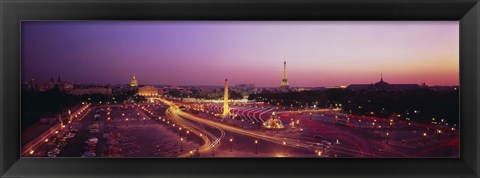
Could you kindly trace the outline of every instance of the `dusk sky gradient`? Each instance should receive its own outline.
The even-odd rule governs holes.
[[[279,87],[282,78],[283,60],[287,61],[288,79],[292,87],[332,86],[378,82],[381,72],[388,83],[412,83],[419,84],[424,82],[428,85],[459,85],[459,21],[411,22],[329,22],[325,21],[293,22],[260,22],[256,21],[232,22],[210,21],[71,21],[23,21],[22,26],[22,76],[24,81],[34,78],[39,82],[47,82],[52,74],[56,78],[59,73],[65,81],[77,83],[95,83],[128,84],[134,72],[140,84],[191,85],[223,85],[224,79],[228,78],[230,85],[245,83],[252,83],[260,87]]]

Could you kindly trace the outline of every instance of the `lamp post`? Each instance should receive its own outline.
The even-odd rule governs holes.
[[[286,157],[286,143],[287,142],[283,141],[283,146],[284,144],[283,151],[285,153],[283,153]]]
[[[427,132],[423,133],[424,143],[425,145],[426,143],[426,139],[427,133],[425,133]]]
[[[46,138],[45,141],[45,154],[47,158],[48,156],[48,140],[50,139]]]
[[[440,142],[440,136],[442,132],[441,128],[440,130],[439,128],[437,131],[437,138]]]
[[[212,147],[212,157],[216,156],[215,155],[215,144],[213,144]]]
[[[389,133],[387,131],[386,136],[386,143],[389,144]]]
[[[188,129],[186,132],[186,139],[188,143],[189,141],[189,133],[190,133]]]
[[[258,140],[255,140],[255,154],[258,154]]]
[[[233,138],[230,138],[229,142],[230,140],[230,152],[232,152]]]
[[[180,138],[180,152],[183,152],[183,138]]]

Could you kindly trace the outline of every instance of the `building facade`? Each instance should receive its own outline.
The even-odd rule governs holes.
[[[153,86],[146,86],[138,88],[138,95],[146,97],[156,96],[160,96],[162,93],[159,89]]]
[[[71,90],[70,94],[77,95],[86,95],[97,94],[108,95],[112,95],[112,88],[106,87],[90,87],[88,88],[79,88]]]

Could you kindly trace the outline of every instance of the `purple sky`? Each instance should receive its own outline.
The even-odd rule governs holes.
[[[279,86],[282,77],[283,61],[287,61],[288,80],[291,86],[323,86],[346,85],[354,83],[370,83],[378,81],[382,72],[386,82],[394,83],[418,83],[425,82],[429,85],[459,85],[459,27],[457,21],[437,22],[276,22],[166,21],[73,21],[69,22],[55,21],[22,21],[22,75],[24,81],[35,77],[38,82],[46,82],[52,75],[56,78],[59,73],[64,80],[79,83],[98,83],[127,84],[135,72],[140,84],[197,85],[223,85],[224,78],[228,78],[231,85],[242,83],[253,83],[257,86]]]

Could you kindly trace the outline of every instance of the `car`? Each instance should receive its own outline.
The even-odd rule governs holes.
[[[68,138],[69,139],[74,137],[76,135],[73,133],[68,133],[67,135],[66,133],[66,138]]]
[[[321,142],[322,145],[326,147],[324,148],[328,148],[326,149],[330,148],[331,144],[330,142],[324,140],[324,141]]]
[[[95,153],[87,152],[88,153],[84,153],[81,157],[96,157],[96,154]]]
[[[52,153],[57,155],[58,154],[59,154],[61,150],[57,148],[55,148],[51,150]]]

